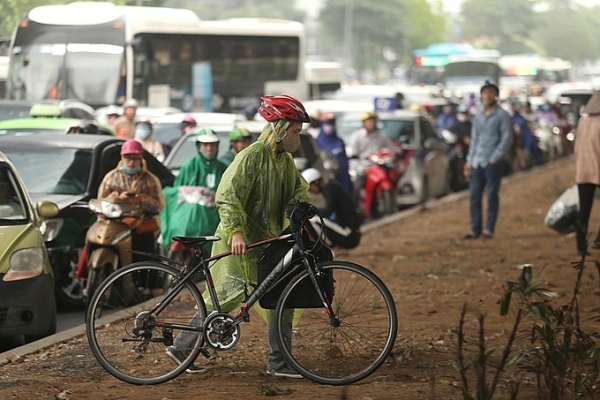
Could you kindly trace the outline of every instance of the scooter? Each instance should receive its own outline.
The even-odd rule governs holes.
[[[84,302],[87,304],[93,295],[108,275],[119,268],[132,262],[132,255],[130,251],[132,247],[132,231],[142,220],[142,211],[141,204],[127,199],[121,199],[115,196],[110,196],[103,199],[91,199],[88,204],[88,208],[98,216],[96,222],[88,229],[86,237],[85,254],[81,256],[85,261],[85,267],[87,274],[87,283],[83,291]],[[122,295],[126,297],[133,294],[134,282],[129,282],[130,287],[124,287]]]
[[[396,190],[400,175],[398,169],[396,154],[386,149],[381,150],[368,156],[367,158],[371,165],[367,167],[365,175],[365,182],[363,190],[363,196],[361,204],[362,211],[365,217],[371,217],[375,218],[392,214],[397,211]]]

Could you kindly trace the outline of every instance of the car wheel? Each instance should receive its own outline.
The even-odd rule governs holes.
[[[81,253],[81,248],[75,248],[66,259],[51,262],[61,262],[68,263],[68,267],[66,273],[61,277],[55,277],[56,281],[55,294],[57,305],[60,309],[79,309],[83,308],[83,295],[84,281],[76,277],[79,260]]]

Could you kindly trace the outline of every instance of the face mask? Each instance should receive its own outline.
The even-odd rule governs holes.
[[[138,127],[136,130],[136,135],[142,139],[145,139],[149,137],[150,135],[150,130],[146,128],[144,128]]]
[[[217,155],[217,150],[211,151],[199,150],[199,154],[205,159],[210,161],[215,159]]]
[[[299,134],[285,134],[280,143],[281,149],[289,153],[293,153],[299,149],[301,145],[301,141],[300,136]]]
[[[134,175],[140,171],[141,170],[141,166],[137,166],[136,168],[132,169],[128,168],[126,165],[122,165],[122,167],[123,171],[129,175]]]
[[[331,124],[323,124],[322,127],[323,132],[327,135],[332,135],[334,132],[334,126]]]

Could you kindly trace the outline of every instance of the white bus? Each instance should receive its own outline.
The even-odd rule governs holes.
[[[311,100],[330,99],[336,91],[340,89],[345,79],[342,64],[337,62],[319,61],[307,61],[305,64],[305,76],[309,91],[308,95]]]
[[[124,99],[133,97],[143,106],[171,106],[187,111],[238,111],[250,106],[258,106],[260,96],[286,93],[303,100],[307,99],[307,86],[304,78],[305,46],[305,28],[300,22],[272,19],[236,19],[204,22],[191,10],[150,7],[119,6],[106,2],[75,2],[65,5],[48,5],[32,9],[15,30],[11,42],[7,97],[11,99],[41,100],[46,98],[79,99],[95,107],[122,103]]]

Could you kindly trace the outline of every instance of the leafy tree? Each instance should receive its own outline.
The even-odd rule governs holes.
[[[516,42],[526,42],[531,32],[536,26],[536,20],[533,8],[535,0],[504,0],[491,3],[487,0],[465,0],[462,6],[462,13],[464,24],[463,34],[465,39],[481,47],[497,48],[501,51],[508,53],[507,48],[513,47]]]
[[[597,34],[597,27],[600,23],[598,15],[600,8],[596,7],[594,13],[586,8],[558,8],[539,14],[540,22],[537,28],[532,34],[533,39],[538,43],[546,55],[558,57],[572,61],[577,62],[600,57],[600,39]]]
[[[380,0],[376,2],[368,0],[327,0],[320,14],[321,31],[333,42],[338,44],[341,54],[344,50],[344,44],[350,47],[349,61],[358,71],[377,70],[383,65],[409,55],[412,49],[424,46],[432,42],[441,41],[445,32],[445,25],[443,17],[434,15],[427,0]],[[351,25],[351,40],[345,31]],[[346,14],[350,17],[349,25],[345,22]]]

